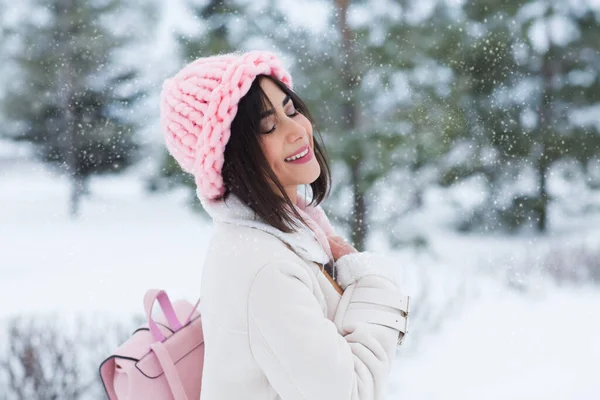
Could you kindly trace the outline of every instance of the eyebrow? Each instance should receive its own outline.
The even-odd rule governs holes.
[[[262,119],[271,115],[275,113],[273,109],[271,109],[262,113],[260,117]],[[282,102],[282,106],[285,106],[290,100],[291,99],[289,95],[286,95],[283,100]]]

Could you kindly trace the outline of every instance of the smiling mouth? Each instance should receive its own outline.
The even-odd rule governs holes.
[[[308,154],[310,150],[310,148],[308,145],[305,150],[292,157],[286,158],[285,159],[286,162],[288,162],[300,159],[301,158],[302,158]]]

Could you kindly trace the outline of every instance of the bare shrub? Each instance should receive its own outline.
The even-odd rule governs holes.
[[[428,251],[412,259],[399,260],[399,262],[407,265],[402,279],[403,283],[403,292],[410,295],[411,299],[408,332],[407,339],[404,345],[398,348],[398,352],[405,354],[420,351],[420,345],[430,336],[437,334],[449,320],[458,318],[465,306],[472,298],[477,296],[477,286],[470,275],[465,271],[451,271],[450,266],[444,263],[438,256]]]
[[[585,284],[600,284],[600,248],[580,243],[575,245],[558,243],[544,243],[540,245],[530,246],[523,250],[516,249],[512,252],[499,255],[492,260],[488,260],[487,267],[490,271],[502,274],[509,288],[521,292],[527,292],[539,284],[540,280],[549,278],[559,285],[570,284],[580,285]]]
[[[420,284],[419,292],[412,297],[412,303],[410,312],[409,327],[411,334],[411,339],[415,342],[422,340],[425,336],[437,333],[448,319],[455,318],[461,313],[469,296],[469,292],[467,282],[463,281],[458,284],[453,286],[452,290],[447,290],[447,294],[441,302],[439,295],[431,277],[424,277]]]
[[[589,283],[600,284],[600,249],[590,247],[583,245],[572,247],[552,248],[546,253],[541,266],[542,270],[549,274],[558,283]]]
[[[3,400],[51,400],[106,399],[98,375],[98,365],[115,348],[131,334],[133,327],[138,325],[140,321],[139,317],[133,319],[134,323],[125,323],[110,322],[108,318],[89,317],[77,317],[70,321],[47,315],[43,316],[23,316],[13,317],[3,324],[4,329],[0,333],[0,390]]]

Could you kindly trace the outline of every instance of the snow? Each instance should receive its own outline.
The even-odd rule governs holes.
[[[143,193],[143,182],[138,179],[101,178],[93,181],[89,188],[94,196],[83,201],[80,219],[72,220],[68,217],[69,186],[65,178],[54,174],[37,165],[25,165],[16,170],[4,171],[0,176],[1,207],[0,212],[0,270],[2,278],[0,282],[0,301],[3,305],[19,303],[18,309],[4,306],[0,308],[0,317],[29,312],[82,312],[107,311],[127,314],[135,311],[142,312],[141,300],[146,289],[150,287],[165,287],[173,297],[188,296],[192,299],[199,297],[199,285],[189,285],[189,282],[199,282],[203,255],[211,228],[195,215],[186,204],[188,194],[181,191],[156,197]]]
[[[390,398],[423,399],[596,399],[600,389],[597,366],[600,359],[600,342],[598,338],[600,299],[597,288],[554,290],[539,296],[526,296],[500,288],[487,287],[479,297],[470,302],[460,314],[451,314],[439,332],[421,343],[418,350],[405,356],[400,351],[399,360],[393,371],[394,381],[392,387],[398,395]]]
[[[527,260],[526,252],[550,247],[565,240],[599,242],[597,224],[590,224],[584,229],[571,223],[567,230],[546,239],[461,236],[442,230],[431,230],[429,251],[420,252],[405,250],[388,252],[405,266],[406,290],[413,295],[414,316],[405,345],[399,349],[389,385],[390,399],[596,399],[600,390],[597,374],[600,357],[600,289],[592,285],[559,285],[538,274],[517,274],[519,261]],[[187,192],[183,190],[159,194],[146,193],[139,173],[134,170],[120,177],[93,178],[90,186],[91,196],[83,200],[80,219],[72,220],[67,216],[69,187],[65,178],[31,162],[12,160],[0,170],[0,321],[10,316],[57,313],[65,314],[110,315],[114,318],[125,318],[134,313],[141,314],[143,293],[150,287],[165,288],[172,298],[196,300],[199,294],[202,263],[211,230],[208,220],[190,209]],[[430,214],[427,224],[433,224],[434,217]]]

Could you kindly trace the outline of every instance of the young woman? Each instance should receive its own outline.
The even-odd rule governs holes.
[[[242,54],[230,54],[201,58],[189,64],[164,84],[161,96],[161,121],[168,149],[185,171],[194,174],[199,200],[214,222],[214,231],[203,266],[200,309],[205,337],[205,354],[201,400],[231,399],[338,400],[383,399],[392,362],[405,331],[409,299],[402,294],[392,272],[398,266],[386,258],[367,252],[359,252],[335,233],[320,205],[330,190],[330,172],[323,145],[313,134],[313,121],[305,105],[292,89],[291,77],[273,53],[261,51]],[[198,268],[201,262],[190,252],[191,267]],[[310,202],[299,187],[311,186]]]

